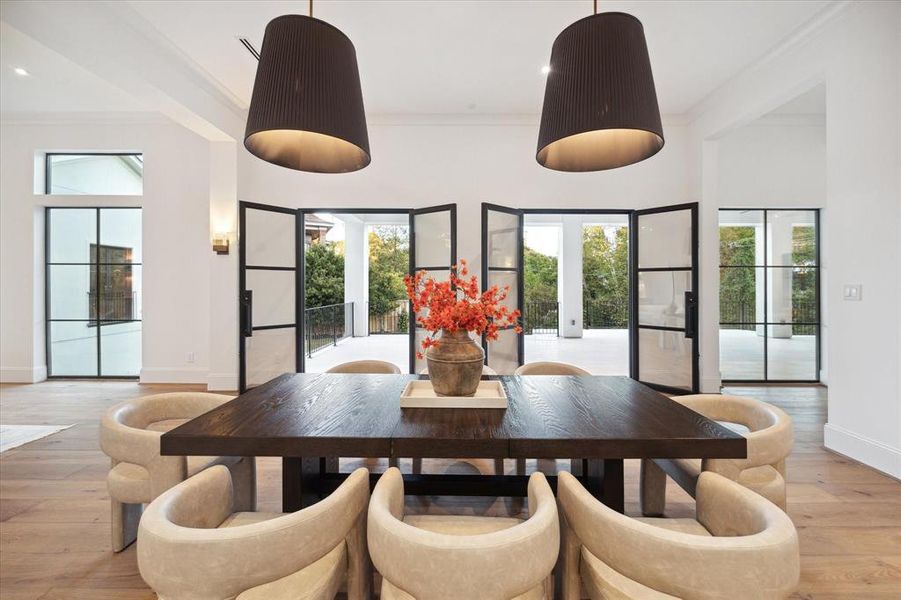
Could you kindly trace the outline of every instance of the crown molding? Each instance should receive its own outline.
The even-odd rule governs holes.
[[[447,113],[441,114],[413,113],[367,114],[367,125],[372,126],[398,126],[402,127],[415,126],[527,126],[537,128],[540,123],[541,115],[537,113],[533,114],[489,114]],[[685,126],[691,122],[687,115],[662,115],[662,121],[664,125],[675,126]]]
[[[102,125],[106,124],[123,125],[170,125],[176,123],[163,114],[156,112],[87,112],[72,111],[68,112],[10,112],[0,113],[0,125],[30,125],[34,126],[47,125],[78,125],[87,124]]]

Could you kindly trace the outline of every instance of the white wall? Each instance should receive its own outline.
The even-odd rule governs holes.
[[[901,3],[852,3],[808,38],[783,49],[730,82],[705,102],[694,128],[696,146],[702,150],[703,240],[716,240],[715,207],[723,200],[717,197],[717,139],[734,127],[747,123],[812,87],[825,81],[827,97],[826,137],[826,208],[823,213],[824,312],[831,333],[828,354],[830,391],[825,440],[826,446],[901,478],[901,351],[901,263],[899,180],[899,110],[901,106],[899,34],[901,30]],[[862,302],[842,301],[842,284],[857,283],[864,285]],[[702,264],[711,274],[717,259],[713,244],[707,242]],[[709,329],[717,311],[706,311],[703,324]],[[710,301],[716,286],[706,291],[701,301]]]
[[[210,363],[210,287],[210,155],[210,143],[179,126],[158,119],[144,123],[50,123],[43,125],[4,122],[0,127],[0,268],[4,285],[0,286],[0,371],[3,381],[35,381],[45,377],[43,275],[43,206],[143,206],[143,358],[142,381],[206,382]],[[47,196],[35,193],[35,153],[47,151],[93,151],[143,152],[145,164],[144,196]],[[187,362],[188,353],[194,353],[194,363]]]
[[[718,140],[717,196],[720,207],[787,208],[824,208],[826,199],[826,132],[824,116],[810,115],[806,116],[766,117],[728,133]]]

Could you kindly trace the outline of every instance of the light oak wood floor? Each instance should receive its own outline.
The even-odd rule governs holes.
[[[102,600],[108,598],[153,598],[137,571],[134,546],[119,555],[111,554],[109,539],[109,506],[105,483],[108,461],[98,447],[98,421],[105,408],[118,401],[146,394],[191,388],[187,386],[154,386],[123,382],[54,381],[35,385],[0,385],[0,420],[5,424],[76,424],[72,428],[0,455],[0,595],[4,600],[78,598]],[[797,526],[801,540],[802,572],[797,598],[901,598],[901,483],[822,448],[822,427],[825,420],[826,389],[818,387],[754,387],[727,390],[772,402],[786,409],[794,419],[796,444],[788,464],[789,512]],[[523,504],[509,499],[442,498],[408,499],[409,512],[484,514],[520,513]],[[260,510],[280,510],[280,462],[275,459],[259,460]],[[492,471],[491,462],[426,461],[426,471]],[[668,494],[668,515],[691,516],[694,507],[689,497],[671,484]],[[637,514],[637,461],[627,461],[626,478],[627,513]],[[354,467],[358,461],[342,461],[342,469]],[[369,461],[367,465],[379,469],[385,467]]]

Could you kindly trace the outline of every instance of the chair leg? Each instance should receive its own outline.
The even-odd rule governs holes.
[[[498,458],[494,460],[494,467],[495,475],[505,475],[505,470],[504,459]]]
[[[241,460],[229,467],[232,475],[233,486],[234,508],[235,512],[253,512],[256,508],[256,465],[254,457],[243,457]]]
[[[399,459],[397,458],[389,458],[389,467],[393,467],[400,468],[399,465]]]
[[[526,475],[526,459],[518,458],[516,460],[516,475]]]
[[[666,492],[666,474],[652,459],[642,459],[640,470],[640,498],[642,515],[653,517],[662,516],[665,510]]]
[[[423,458],[412,458],[412,473],[417,475],[422,473],[422,464]]]
[[[111,499],[111,518],[112,548],[113,552],[121,552],[136,540],[138,527],[143,508],[143,504],[127,504]]]

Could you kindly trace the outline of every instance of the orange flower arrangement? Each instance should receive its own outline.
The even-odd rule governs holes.
[[[407,275],[404,279],[407,295],[412,303],[417,325],[432,333],[421,342],[423,352],[440,343],[433,335],[440,330],[452,332],[463,330],[476,333],[490,341],[497,340],[499,330],[513,326],[515,333],[523,333],[519,323],[520,311],[510,309],[502,304],[509,292],[509,285],[501,289],[496,285],[483,292],[479,291],[478,277],[470,275],[465,260],[461,260],[459,265],[451,268],[449,281],[437,281],[424,271],[419,271],[413,276]],[[417,358],[423,358],[422,352],[417,352]],[[425,308],[428,312],[422,315]]]

